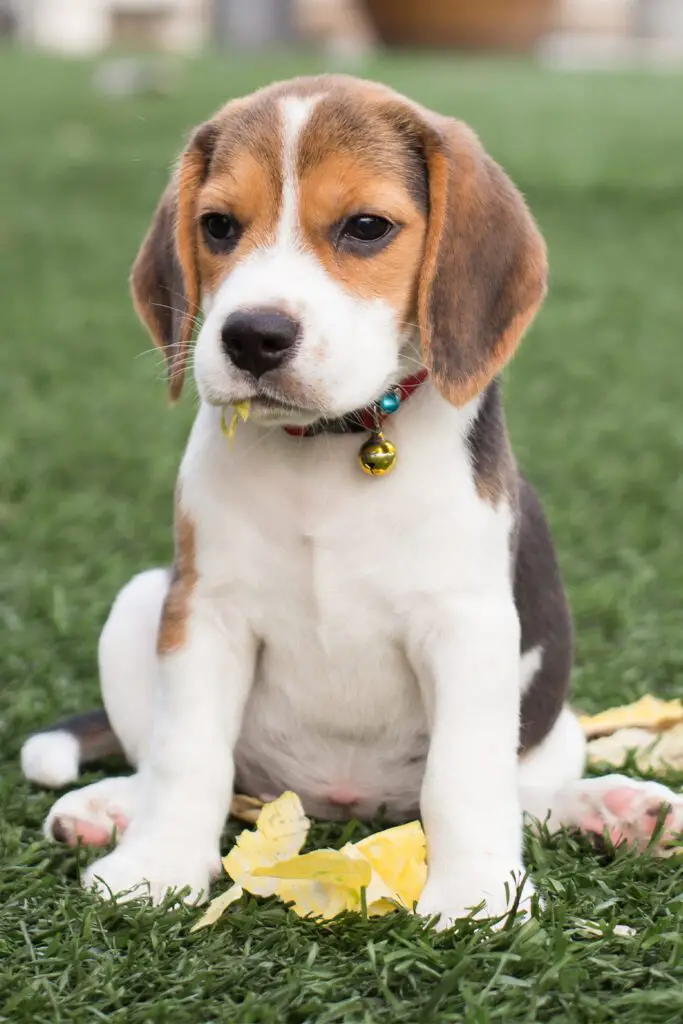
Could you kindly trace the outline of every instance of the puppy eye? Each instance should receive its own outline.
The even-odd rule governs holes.
[[[356,242],[367,243],[376,242],[388,235],[392,230],[394,226],[390,221],[383,217],[369,214],[360,214],[350,218],[344,223],[341,233],[342,237]]]
[[[240,224],[232,214],[208,213],[201,218],[202,227],[207,243],[211,249],[217,252],[223,252],[230,251],[238,242],[241,232]]]

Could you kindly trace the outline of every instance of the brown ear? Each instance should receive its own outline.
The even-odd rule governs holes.
[[[547,264],[545,244],[524,200],[502,169],[485,152],[473,132],[459,121],[440,119],[431,123],[425,144],[429,183],[429,224],[418,298],[423,357],[439,390],[450,402],[461,406],[478,394],[508,362],[542,302],[546,290]]]
[[[131,272],[131,291],[136,311],[148,329],[154,341],[165,352],[170,396],[173,401],[178,398],[182,390],[190,344],[200,307],[200,285],[197,261],[196,204],[198,190],[206,175],[213,137],[213,127],[210,123],[197,130],[181,158],[176,172],[161,198],[150,227],[137,256]]]

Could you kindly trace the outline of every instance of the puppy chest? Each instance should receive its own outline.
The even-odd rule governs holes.
[[[383,588],[372,585],[376,569],[350,557],[340,560],[308,543],[304,564],[300,558],[281,598],[265,601],[263,613],[254,624],[262,645],[236,757],[239,783],[258,796],[271,796],[291,787],[301,796],[308,811],[325,817],[372,816],[382,804],[393,818],[410,814],[416,805],[427,742],[426,722],[418,685],[404,651],[400,618]]]
[[[311,724],[319,721],[321,728],[357,734],[385,714],[387,705],[411,705],[418,695],[416,681],[405,655],[400,616],[384,587],[382,569],[349,551],[344,558],[336,551],[304,539],[297,557],[289,567],[280,560],[281,587],[272,576],[267,595],[253,611],[252,624],[261,646],[254,684],[265,692],[281,692],[298,715]]]

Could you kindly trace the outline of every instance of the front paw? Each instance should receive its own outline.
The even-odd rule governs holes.
[[[446,877],[430,876],[417,906],[417,914],[427,918],[438,916],[437,929],[443,930],[451,926],[459,919],[473,916],[478,919],[494,919],[496,927],[502,927],[510,911],[515,907],[525,915],[529,913],[534,890],[521,865],[511,867],[489,867],[485,872],[477,867],[466,870],[454,868],[453,874]]]
[[[195,854],[171,853],[157,847],[152,850],[138,845],[127,848],[124,843],[113,852],[90,865],[83,874],[81,880],[83,887],[93,891],[103,898],[124,902],[140,899],[150,901],[155,905],[162,903],[171,892],[185,890],[181,898],[184,903],[199,904],[207,900],[211,876],[215,874],[215,856],[200,857]]]

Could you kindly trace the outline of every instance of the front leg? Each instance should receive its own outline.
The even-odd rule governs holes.
[[[520,629],[512,596],[488,600],[484,597],[458,603],[424,629],[414,645],[414,660],[425,701],[431,730],[430,745],[421,797],[421,811],[426,833],[429,877],[417,909],[422,916],[440,915],[440,927],[445,927],[483,903],[479,915],[497,917],[504,914],[514,901],[522,873],[522,817],[518,793],[517,749],[519,736],[520,687],[519,673]],[[532,890],[528,885],[522,896],[527,903]]]
[[[105,896],[122,894],[123,899],[147,897],[158,903],[171,891],[190,887],[185,899],[193,902],[207,896],[211,875],[220,871],[220,838],[232,796],[234,775],[233,755],[254,670],[255,644],[244,617],[235,612],[219,616],[213,600],[194,594],[182,630],[165,628],[164,616],[174,612],[166,605],[160,631],[160,679],[149,753],[139,772],[140,790],[136,815],[115,851],[91,865],[83,875],[83,885]]]

